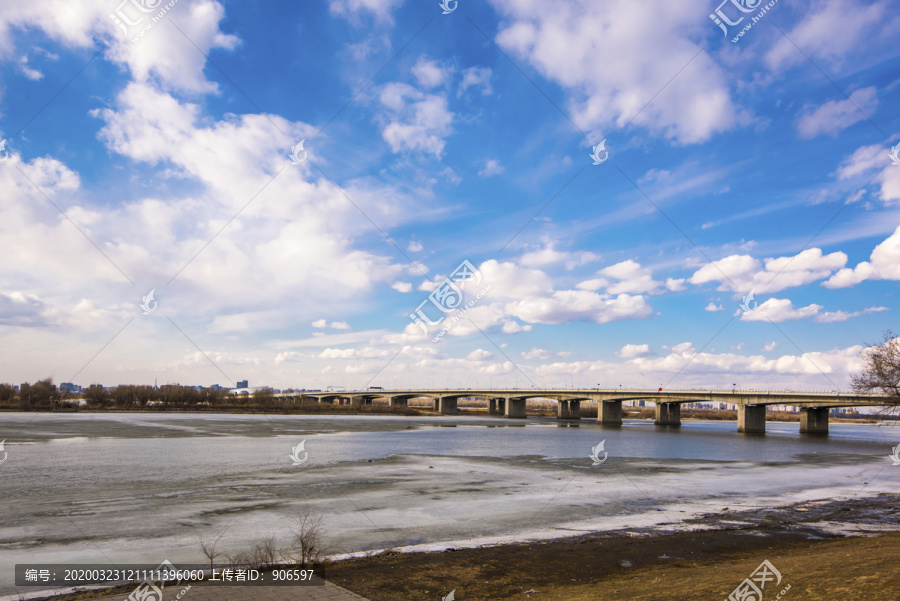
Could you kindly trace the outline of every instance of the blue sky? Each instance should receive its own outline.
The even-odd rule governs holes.
[[[17,383],[47,376],[83,384],[171,382],[232,385],[238,378],[275,386],[609,386],[846,388],[865,345],[893,326],[900,266],[900,166],[890,156],[900,142],[900,63],[895,38],[900,10],[888,1],[775,2],[740,39],[734,35],[767,5],[754,0],[733,3],[540,1],[451,2],[448,15],[436,1],[368,0],[244,3],[197,0],[69,3],[63,11],[50,0],[0,8],[0,136],[6,141],[1,166],[0,380]],[[409,318],[464,260],[478,271],[459,291],[468,310],[431,311],[432,326],[422,329]],[[709,17],[716,9],[735,22],[727,38]],[[595,166],[589,155],[605,139],[604,161]],[[291,162],[291,150],[303,139],[302,162]],[[118,31],[112,13],[136,25]],[[161,10],[164,14],[141,36],[136,35]]]

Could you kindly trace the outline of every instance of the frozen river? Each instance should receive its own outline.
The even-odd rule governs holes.
[[[14,563],[115,563],[204,562],[197,540],[225,530],[220,546],[227,554],[242,551],[271,534],[285,544],[289,520],[306,506],[322,512],[330,545],[337,553],[394,547],[433,549],[552,537],[611,528],[643,528],[709,512],[898,491],[900,469],[887,457],[900,440],[900,429],[888,426],[832,424],[829,438],[800,436],[797,423],[769,423],[766,436],[737,435],[735,422],[684,421],[679,430],[657,428],[650,421],[626,420],[621,429],[602,428],[587,418],[576,425],[545,418],[519,420],[467,417],[363,417],[167,414],[36,414],[4,413],[0,415],[0,440],[6,440],[7,460],[0,465],[0,595],[12,593]],[[608,460],[593,467],[589,451],[603,440]],[[308,459],[294,466],[290,451],[303,440]]]

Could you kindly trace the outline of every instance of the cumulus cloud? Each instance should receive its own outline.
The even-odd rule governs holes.
[[[412,284],[408,282],[397,281],[393,283],[391,287],[396,290],[402,293],[407,293],[412,291]]]
[[[835,274],[827,281],[823,285],[828,288],[842,288],[854,286],[865,280],[900,280],[900,227],[898,227],[891,236],[875,247],[870,256],[870,260],[861,262],[854,269],[846,268],[842,269]]]
[[[848,256],[842,252],[835,252],[824,256],[819,248],[810,248],[796,255],[759,260],[749,255],[732,255],[706,265],[695,272],[688,280],[691,284],[700,285],[711,282],[719,282],[718,290],[731,290],[740,294],[745,294],[750,291],[758,293],[774,292],[806,284],[829,277],[836,270],[845,266]]]
[[[803,319],[816,316],[822,308],[822,305],[811,304],[805,307],[799,308],[795,308],[789,299],[784,299],[770,298],[750,312],[743,313],[741,317],[741,321],[764,321],[779,322],[793,320]]]
[[[737,119],[737,110],[730,97],[724,70],[693,40],[704,36],[706,24],[695,18],[693,2],[685,0],[657,3],[646,3],[617,0],[606,2],[579,0],[564,3],[491,1],[503,18],[496,39],[501,48],[526,61],[544,77],[562,86],[569,93],[568,110],[580,127],[597,130],[623,126],[630,120],[681,144],[702,142],[734,125]],[[667,85],[673,73],[679,73],[679,78]],[[646,101],[658,94],[656,101],[644,107]],[[618,57],[613,63],[603,60],[612,56]],[[658,53],[657,48],[666,48],[666,52]]]
[[[625,344],[616,354],[621,357],[626,359],[630,359],[647,356],[653,354],[648,344],[642,344],[638,345],[634,344]]]
[[[533,346],[529,351],[520,353],[524,359],[531,360],[545,360],[550,357],[553,353],[547,350],[538,348]]]

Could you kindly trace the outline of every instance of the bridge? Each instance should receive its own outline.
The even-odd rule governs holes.
[[[457,403],[460,398],[473,398],[487,400],[488,414],[515,418],[526,418],[526,400],[531,399],[543,399],[558,402],[558,419],[580,419],[580,402],[596,402],[598,406],[597,422],[605,426],[622,426],[622,403],[628,401],[648,401],[655,404],[655,425],[680,427],[681,419],[681,403],[712,402],[733,404],[737,406],[738,432],[751,433],[764,433],[766,426],[766,410],[769,405],[794,406],[800,408],[800,433],[827,434],[829,409],[846,407],[897,406],[898,399],[889,396],[851,394],[836,392],[807,392],[727,390],[658,390],[624,389],[620,387],[616,389],[492,389],[393,389],[371,388],[355,391],[327,391],[283,393],[274,396],[308,402],[371,405],[375,399],[386,399],[391,407],[406,407],[411,399],[427,399],[433,402],[433,409],[443,415],[458,414]]]

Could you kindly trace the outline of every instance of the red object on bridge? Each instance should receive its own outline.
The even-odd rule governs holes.
[[[660,387],[658,391],[661,392],[662,391],[662,387]]]

